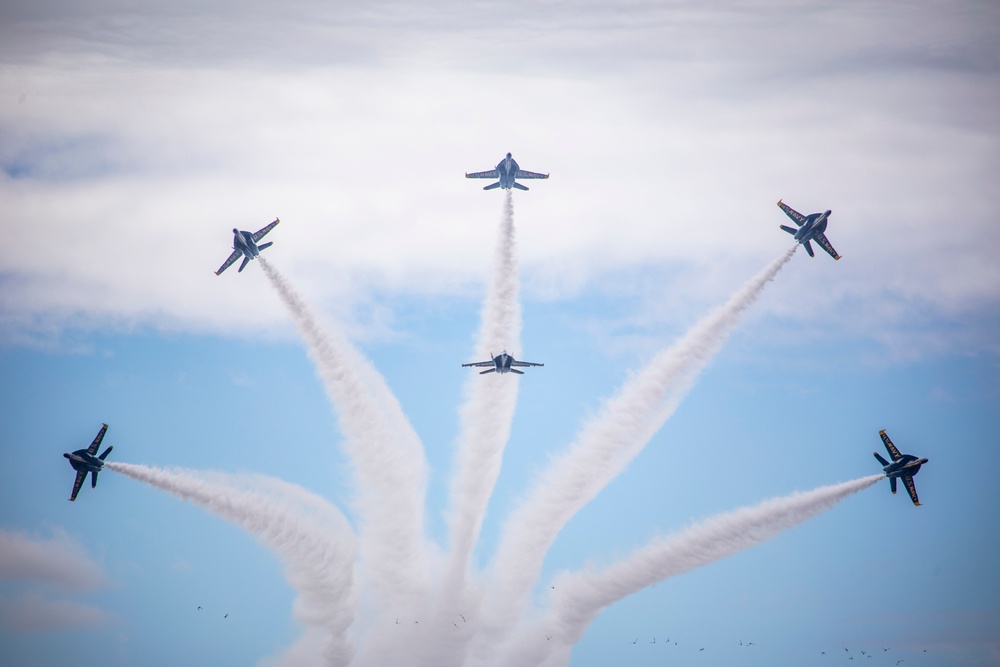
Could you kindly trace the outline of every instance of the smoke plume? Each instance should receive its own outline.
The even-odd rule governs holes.
[[[326,634],[324,653],[325,665],[337,667],[351,663],[352,650],[347,633],[354,620],[356,604],[353,577],[355,543],[353,534],[344,516],[320,497],[279,481],[267,482],[282,498],[244,488],[262,477],[243,478],[175,469],[169,471],[133,464],[110,462],[105,467],[197,504],[246,530],[279,556],[285,565],[287,579],[298,595],[293,612],[302,622]]]

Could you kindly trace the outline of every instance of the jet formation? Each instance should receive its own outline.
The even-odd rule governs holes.
[[[920,469],[922,465],[928,462],[927,458],[918,458],[912,455],[902,455],[883,429],[879,433],[892,461],[887,461],[875,451],[874,456],[882,465],[885,475],[889,478],[891,491],[894,495],[897,491],[897,479],[901,479],[915,507],[921,505],[918,499],[913,477]]]
[[[483,190],[489,190],[500,188],[509,190],[513,188],[525,191],[530,189],[519,183],[514,179],[548,179],[549,175],[524,170],[520,169],[518,163],[512,158],[512,154],[508,152],[505,158],[498,163],[496,168],[492,170],[465,174],[465,178],[494,179],[500,179],[495,183],[485,186]]]
[[[518,361],[504,350],[502,353],[486,361],[462,364],[462,367],[487,367],[487,370],[481,371],[480,374],[494,373],[503,374],[510,372],[517,374],[524,374],[518,367],[544,366],[544,363],[539,363]]]
[[[276,218],[273,222],[254,233],[233,229],[234,238],[233,245],[233,251],[224,263],[214,274],[219,275],[237,260],[242,255],[243,260],[237,272],[242,272],[250,260],[256,258],[262,250],[271,246],[272,242],[257,245],[257,242],[279,223],[280,219]]]
[[[827,238],[824,233],[827,227],[829,217],[833,211],[827,210],[822,213],[814,213],[806,216],[796,211],[780,200],[777,204],[796,225],[797,229],[784,225],[780,225],[781,229],[793,235],[796,241],[804,246],[810,257],[814,257],[814,252],[811,245],[811,241],[815,241],[832,257],[837,261],[841,258]]]
[[[77,471],[71,495],[69,500],[74,501],[85,480],[88,472],[91,474],[92,488],[96,488],[98,473],[103,469],[105,460],[114,447],[110,446],[99,456],[95,455],[108,429],[108,424],[104,424],[88,448],[77,450],[71,453],[64,453],[64,457],[68,459],[73,469]]]

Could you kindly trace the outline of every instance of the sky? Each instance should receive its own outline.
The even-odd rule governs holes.
[[[501,662],[538,639],[572,574],[602,571],[650,544],[762,501],[875,475],[882,428],[902,451],[930,459],[915,479],[921,507],[879,481],[760,544],[642,588],[601,610],[551,664],[824,665],[853,658],[881,665],[1000,665],[1000,534],[994,471],[1000,466],[1000,231],[992,219],[1000,199],[1000,8],[994,2],[828,2],[428,3],[43,2],[0,7],[0,444],[7,460],[0,524],[0,659],[19,665],[323,664],[309,615],[350,609],[351,665],[375,664],[400,619],[424,651],[449,651],[457,612],[478,628],[502,606],[486,604],[511,517],[546,518],[541,490],[558,487],[553,472],[621,392],[792,246],[779,198],[805,214],[832,209],[827,235],[843,259],[796,251],[690,374],[672,386],[674,405],[650,433],[627,440],[631,457],[562,526],[545,554],[517,631],[488,659],[470,638],[459,664]],[[354,583],[316,610],[281,536],[109,469],[68,504],[74,473],[60,454],[87,446],[105,421],[111,461],[166,469],[239,490],[248,507],[271,507],[331,563],[353,563]],[[426,593],[399,601],[393,577],[441,577],[453,518],[450,494],[469,446],[463,430],[474,380],[497,395],[502,459],[469,559],[472,590],[441,624],[444,602]],[[508,221],[515,241],[506,303],[519,309],[504,344],[517,358],[546,364],[518,376],[476,376],[459,365],[499,353],[481,334]],[[349,406],[367,392],[381,401],[386,430],[403,433],[419,503],[366,482],[380,469],[358,469],[358,459],[395,443],[357,426]],[[233,228],[257,230],[278,216],[265,257],[332,339],[312,342],[260,262],[212,276],[231,250]],[[509,150],[524,169],[552,174],[506,199],[462,174],[492,168]],[[374,516],[425,542],[424,551],[372,554]],[[338,394],[316,346],[334,340],[364,388]]]

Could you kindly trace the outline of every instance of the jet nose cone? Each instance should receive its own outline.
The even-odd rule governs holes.
[[[920,461],[921,464],[925,464],[928,463],[928,459],[926,458],[922,458]]]
[[[70,459],[71,457],[72,456],[68,453],[65,453],[63,454],[64,458]]]
[[[239,233],[237,228],[233,228],[233,230],[232,230],[234,234],[238,234]]]
[[[825,211],[825,217],[829,217],[832,213],[832,210],[829,210]]]
[[[506,155],[506,158],[509,159],[513,156],[512,155],[509,151]]]

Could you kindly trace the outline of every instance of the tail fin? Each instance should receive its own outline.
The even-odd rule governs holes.
[[[98,471],[92,469],[91,474],[92,488],[96,488],[97,481]]]
[[[877,460],[884,466],[888,466],[889,462],[876,452],[872,452]]]
[[[249,256],[245,256],[238,270],[238,272],[242,272],[248,263],[250,259],[250,257]]]
[[[784,225],[780,225],[780,228],[790,234],[794,236],[797,232],[797,230],[788,226]]]
[[[529,190],[529,188],[515,181],[511,182],[512,187],[513,187],[520,190],[525,191]]]
[[[497,182],[484,187],[483,189],[486,190],[490,190],[494,189],[499,188],[501,184],[499,180]]]
[[[269,242],[262,244],[258,245],[258,250],[261,251],[273,245],[273,242]]]
[[[109,446],[99,457],[100,461],[101,459],[103,462],[113,449],[113,446]]]
[[[495,368],[491,368],[480,372],[479,374],[484,374],[497,372]]]

